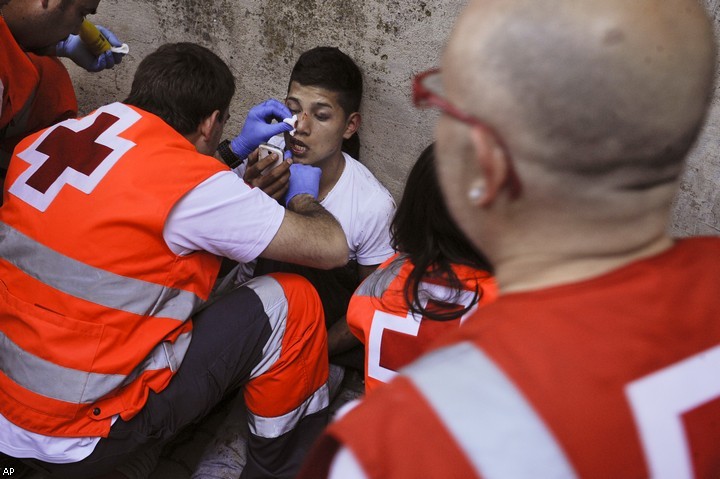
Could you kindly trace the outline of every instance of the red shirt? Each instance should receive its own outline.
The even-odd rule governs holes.
[[[590,280],[540,290],[502,296],[497,302],[479,310],[461,329],[444,338],[442,346],[406,369],[405,376],[368,397],[367,401],[330,427],[321,445],[331,453],[338,441],[350,449],[369,478],[459,477],[581,477],[585,478],[666,477],[720,478],[720,238],[681,239],[672,249]],[[320,446],[307,463],[306,478],[323,471],[331,461]]]

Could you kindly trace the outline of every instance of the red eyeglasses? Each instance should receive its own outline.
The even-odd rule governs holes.
[[[431,90],[426,84],[427,78],[441,73],[439,68],[435,68],[420,73],[416,75],[413,81],[413,103],[418,108],[429,108],[433,107],[437,108],[446,114],[462,122],[480,130],[492,136],[496,142],[503,151],[508,161],[508,173],[506,181],[511,198],[514,199],[520,195],[522,189],[522,185],[516,172],[508,149],[501,137],[489,124],[475,117],[464,112],[444,98]]]

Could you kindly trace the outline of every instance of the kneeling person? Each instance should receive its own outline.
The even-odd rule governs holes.
[[[278,275],[257,279],[195,315],[209,293],[219,269],[220,256],[247,262],[259,256],[329,269],[344,264],[348,254],[344,235],[336,220],[310,195],[295,187],[286,209],[259,190],[251,188],[226,166],[212,157],[221,138],[235,86],[231,71],[219,57],[199,45],[183,43],[162,46],[139,64],[128,99],[102,107],[84,118],[67,120],[23,140],[16,149],[7,176],[6,202],[0,209],[0,335],[0,452],[25,459],[36,468],[63,477],[91,477],[111,470],[136,450],[169,439],[186,425],[200,420],[226,395],[242,387],[250,415],[249,461],[243,477],[293,477],[306,443],[325,425],[328,400],[326,344],[321,306],[309,282],[296,275]],[[298,168],[295,181],[313,173]]]

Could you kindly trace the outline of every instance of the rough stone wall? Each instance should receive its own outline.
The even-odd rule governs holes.
[[[122,41],[129,44],[131,53],[118,68],[96,74],[88,74],[73,65],[69,66],[75,83],[81,110],[87,112],[109,101],[122,100],[129,91],[133,74],[140,60],[163,42],[194,41],[212,49],[229,64],[237,79],[237,92],[231,108],[231,119],[226,131],[227,136],[238,132],[245,114],[251,106],[270,97],[284,99],[290,71],[297,57],[305,50],[320,45],[336,46],[354,58],[363,71],[365,86],[362,110],[363,122],[360,131],[362,162],[369,167],[397,198],[401,194],[409,168],[425,146],[432,141],[432,129],[436,114],[430,111],[418,113],[411,104],[411,78],[416,73],[436,65],[450,29],[464,2],[445,2],[441,0],[300,0],[291,2],[278,0],[101,0],[97,15],[90,17],[93,22],[111,28]]]
[[[318,45],[337,46],[354,58],[364,71],[365,93],[362,110],[361,159],[398,199],[402,191],[407,173],[420,151],[432,140],[435,112],[414,110],[410,100],[411,78],[416,73],[438,64],[438,59],[453,23],[465,2],[447,2],[440,0],[295,0],[103,0],[93,21],[110,28],[131,47],[131,53],[118,68],[97,74],[89,74],[71,65],[81,110],[87,112],[108,101],[122,100],[129,91],[133,73],[142,57],[166,41],[193,41],[211,48],[229,64],[237,79],[238,89],[232,107],[233,115],[226,130],[228,136],[238,131],[249,107],[269,97],[284,98],[290,69],[301,52]],[[720,92],[719,88],[715,93],[705,128],[690,156],[670,225],[671,233],[680,236],[720,233],[720,153],[716,147],[720,124]],[[720,0],[702,0],[715,20],[716,27],[720,26]]]
[[[720,235],[720,149],[717,148],[720,134],[720,64],[716,70],[715,91],[704,129],[688,159],[686,170],[681,182],[680,190],[676,200],[670,231],[677,236]],[[720,0],[702,0],[714,21],[716,41],[720,44]]]

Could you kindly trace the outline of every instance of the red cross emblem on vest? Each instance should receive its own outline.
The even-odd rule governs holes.
[[[69,185],[89,195],[102,179],[118,161],[135,143],[117,136],[140,119],[140,115],[130,108],[119,103],[115,103],[102,108],[91,115],[80,119],[67,120],[48,129],[28,148],[17,154],[17,157],[28,163],[29,167],[18,176],[9,189],[10,193],[41,211],[45,211],[65,186]]]
[[[422,301],[427,312],[454,312],[459,314],[463,309],[471,307],[470,310],[457,319],[441,321],[410,312],[404,316],[380,310],[374,311],[368,338],[367,372],[369,377],[382,382],[388,382],[397,375],[397,371],[416,359],[427,351],[429,346],[440,336],[458,328],[463,321],[474,313],[477,299],[476,293],[471,290],[457,291],[445,285],[421,282],[420,287],[421,294],[426,298]]]
[[[99,165],[112,151],[107,146],[96,143],[98,136],[118,121],[117,117],[102,112],[89,128],[75,132],[64,126],[60,125],[38,145],[37,151],[45,154],[49,157],[32,176],[25,183],[42,193],[46,193],[48,189],[60,176],[67,168],[71,168],[87,176],[91,175]]]
[[[446,321],[433,320],[423,316],[420,322],[417,335],[413,335],[389,329],[383,331],[380,355],[380,366],[389,370],[396,371],[410,363],[426,351],[430,344],[442,334],[458,328],[460,324],[460,318]],[[433,300],[429,300],[426,308],[431,311],[458,311],[462,309],[461,305],[447,303]]]

